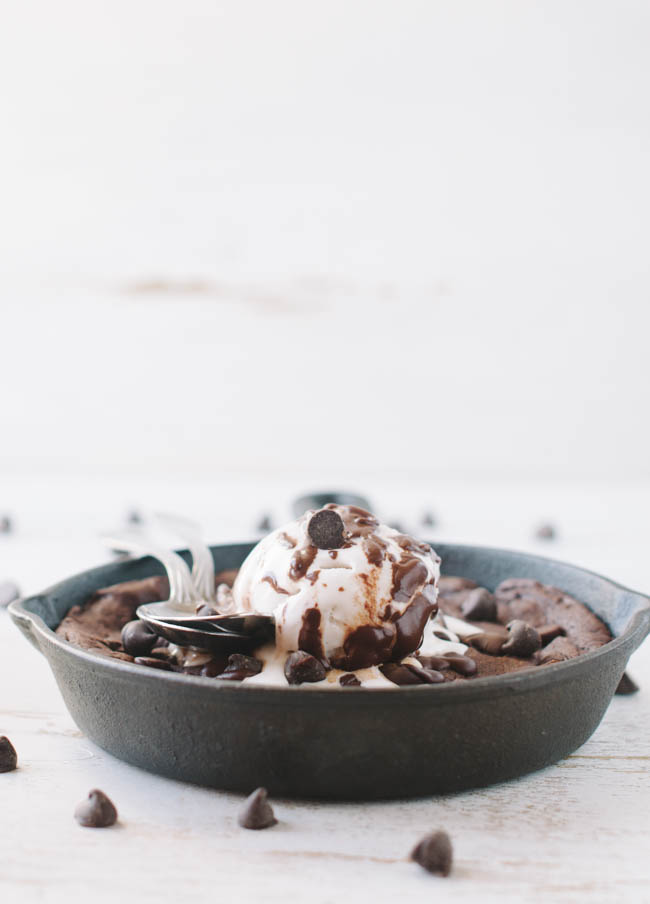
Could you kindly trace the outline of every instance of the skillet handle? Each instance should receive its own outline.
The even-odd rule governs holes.
[[[9,604],[8,609],[9,614],[15,624],[30,643],[41,653],[41,650],[34,630],[35,624],[33,615],[23,607],[22,600],[18,599]]]
[[[634,591],[629,591],[628,594],[631,604],[637,610],[634,614],[633,619],[639,623],[640,630],[636,633],[634,647],[636,650],[650,633],[650,597]]]

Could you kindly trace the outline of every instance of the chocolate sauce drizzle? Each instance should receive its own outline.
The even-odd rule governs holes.
[[[407,555],[393,565],[392,597],[397,602],[407,602],[415,592],[427,579],[428,571],[423,561],[415,557]]]
[[[297,550],[292,557],[289,570],[289,574],[292,580],[297,581],[306,575],[316,556],[318,551],[317,547],[310,545],[305,548]]]
[[[339,513],[344,523],[346,535],[349,539],[353,539],[361,537],[365,537],[373,533],[380,523],[372,514],[361,508],[356,506],[338,506],[334,503],[330,503],[324,508],[335,510]]]
[[[383,562],[385,557],[387,546],[386,542],[381,538],[377,536],[368,536],[363,541],[363,549],[370,564],[379,567]]]
[[[314,607],[305,611],[302,618],[302,624],[298,638],[298,645],[300,650],[307,652],[321,661],[326,661],[325,659],[320,628],[321,620],[321,613],[318,608]]]
[[[278,585],[277,580],[273,574],[267,574],[262,578],[262,582],[268,582],[276,592],[281,594],[290,595],[288,590],[283,588]]]
[[[288,548],[294,548],[296,545],[296,540],[290,537],[286,532],[281,532],[278,537],[278,542],[282,545]]]
[[[372,514],[356,506],[340,506],[330,503],[324,508],[337,511],[343,522],[345,546],[350,547],[356,541],[360,541],[369,565],[378,569],[388,559],[392,566],[391,602],[399,604],[399,610],[389,604],[384,608],[382,623],[361,625],[348,632],[342,647],[331,659],[334,667],[349,671],[402,659],[420,646],[427,621],[437,611],[435,586],[429,579],[429,570],[421,557],[433,555],[430,546],[404,534],[397,535],[395,539],[402,553],[398,560],[388,552],[388,543],[375,533],[380,524]],[[321,632],[321,613],[316,607],[305,611],[298,641],[300,649],[320,659],[324,656]],[[318,551],[314,544],[293,552],[289,572],[291,579],[295,581],[305,578],[314,584],[319,577],[319,570],[309,571]],[[376,601],[378,593],[376,574],[372,571],[367,575],[359,574],[365,585],[366,608],[369,618],[376,619]],[[333,560],[337,555],[337,549],[327,551]]]

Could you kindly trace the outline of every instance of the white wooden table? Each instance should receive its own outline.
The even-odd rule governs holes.
[[[345,902],[419,900],[442,902],[647,902],[650,894],[650,647],[636,653],[629,668],[642,690],[632,697],[616,697],[594,737],[572,756],[536,774],[502,785],[448,797],[373,804],[319,804],[274,800],[279,825],[268,831],[251,832],[240,829],[235,821],[241,797],[170,781],[121,763],[84,738],[68,714],[44,659],[22,640],[4,612],[0,614],[0,732],[9,735],[19,752],[20,769],[0,776],[0,902],[136,901],[140,902],[265,901]],[[557,545],[537,550],[595,567],[639,589],[650,589],[642,529],[648,501],[648,487],[599,491],[596,516],[593,492],[559,487],[491,488],[447,487],[436,491],[439,512],[455,513],[440,525],[449,536],[532,547],[525,529],[533,513],[556,517],[565,537]],[[10,560],[25,592],[35,591],[56,578],[100,560],[82,513],[89,488],[78,488],[65,534],[57,539],[28,514],[22,531],[0,548],[4,571]],[[408,852],[423,833],[444,827],[454,842],[455,867],[449,880],[436,879],[408,861]],[[72,818],[74,807],[92,787],[100,787],[116,802],[120,815],[119,827],[106,830],[81,829]],[[393,488],[375,496],[385,509],[414,511],[426,492]],[[95,514],[130,499],[131,487],[101,487],[90,493]],[[43,487],[15,487],[26,507],[45,512]],[[498,496],[511,536],[488,519]],[[189,509],[200,509],[198,488],[184,487]],[[154,485],[140,489],[142,499],[157,492]]]

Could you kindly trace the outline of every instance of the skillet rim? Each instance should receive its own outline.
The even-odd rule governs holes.
[[[501,547],[439,542],[433,548],[445,548],[464,553],[507,555],[522,562],[532,562],[569,569],[577,575],[602,581],[617,594],[629,597],[633,607],[624,630],[603,646],[572,659],[541,667],[531,666],[516,672],[439,685],[370,688],[356,687],[323,689],[306,686],[266,687],[151,669],[86,650],[58,636],[30,606],[38,604],[49,597],[65,593],[69,585],[82,579],[101,578],[95,589],[112,585],[104,582],[104,576],[127,565],[142,565],[149,557],[104,564],[72,575],[38,593],[9,603],[8,611],[13,621],[47,659],[46,648],[57,648],[79,662],[127,681],[139,676],[139,681],[168,682],[170,688],[176,686],[180,690],[194,688],[196,693],[239,694],[240,702],[301,705],[299,701],[328,701],[335,705],[358,705],[361,700],[374,705],[385,703],[394,697],[410,704],[446,705],[484,697],[494,698],[516,693],[534,692],[540,686],[565,682],[590,669],[592,661],[612,654],[621,647],[630,646],[628,658],[650,632],[650,597],[591,570],[561,560]],[[253,548],[254,543],[230,543],[212,545],[211,550]]]

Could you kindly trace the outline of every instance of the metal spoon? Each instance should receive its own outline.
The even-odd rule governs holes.
[[[129,552],[142,556],[149,555],[159,559],[165,567],[170,584],[170,595],[168,600],[139,605],[136,615],[158,635],[183,646],[193,646],[212,651],[231,652],[259,644],[275,630],[273,617],[253,613],[197,614],[196,609],[202,604],[209,605],[214,602],[214,593],[206,600],[196,587],[193,576],[184,560],[176,553],[164,547],[148,542],[143,538],[134,538],[132,534],[126,534],[104,539],[111,546],[118,545]],[[198,551],[200,541],[193,537],[194,548]]]
[[[214,562],[210,549],[203,540],[200,525],[188,518],[168,513],[155,512],[153,516],[154,524],[174,533],[187,544],[192,557],[192,583],[197,596],[208,604],[216,602],[216,592]]]
[[[143,607],[139,607],[137,614],[156,634],[175,644],[185,647],[190,646],[216,653],[222,653],[247,652],[257,646],[261,646],[266,638],[265,633],[237,633],[218,629],[212,630],[204,626],[195,627],[164,621],[148,616],[140,611]]]

